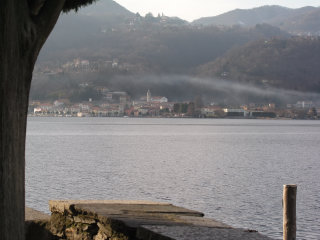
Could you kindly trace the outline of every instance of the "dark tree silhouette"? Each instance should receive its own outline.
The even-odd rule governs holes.
[[[51,32],[59,16],[62,11],[66,12],[72,10],[77,10],[81,7],[92,3],[95,0],[0,0],[0,104],[1,108],[0,115],[0,240],[20,240],[25,238],[24,226],[25,202],[24,174],[25,170],[25,145],[28,99],[34,65],[40,50]]]

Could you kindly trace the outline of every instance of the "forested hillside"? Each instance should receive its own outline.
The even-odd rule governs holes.
[[[123,17],[122,21],[115,23],[110,22],[84,15],[78,16],[68,15],[63,17],[43,50],[39,60],[39,64],[43,63],[48,64],[55,62],[59,62],[62,64],[75,58],[87,59],[91,61],[116,59],[120,62],[135,65],[134,72],[162,72],[187,73],[194,68],[205,63],[212,61],[223,54],[232,47],[242,45],[248,42],[263,38],[268,38],[276,36],[289,37],[287,33],[269,25],[258,25],[252,28],[229,27],[223,28],[215,26],[201,27],[196,27],[191,25],[185,24],[182,20],[169,18],[164,16],[155,17],[151,16],[143,17],[136,15],[132,17]]]
[[[206,77],[219,77],[237,82],[246,83],[250,83],[262,86],[270,86],[279,88],[303,91],[320,92],[320,56],[318,53],[320,50],[320,38],[303,38],[295,37],[290,39],[276,39],[255,41],[244,46],[230,51],[224,56],[199,68],[198,72],[199,76]]]
[[[76,14],[63,15],[42,51],[35,69],[30,99],[50,100],[65,98],[75,102],[91,98],[97,99],[101,97],[95,89],[103,87],[116,91],[127,91],[134,98],[145,94],[146,89],[153,89],[153,93],[167,96],[172,99],[186,100],[198,95],[208,96],[217,95],[221,98],[226,94],[230,94],[230,89],[219,93],[211,83],[220,79],[225,82],[221,85],[224,90],[226,83],[238,84],[251,84],[255,87],[290,89],[301,91],[320,91],[319,84],[319,41],[316,37],[295,37],[277,27],[265,23],[254,24],[260,22],[265,22],[267,18],[272,22],[281,22],[280,27],[295,29],[300,26],[303,31],[308,27],[316,29],[317,14],[319,9],[308,7],[294,10],[276,6],[271,6],[248,10],[236,10],[221,17],[229,20],[228,26],[206,25],[191,24],[179,18],[148,14],[144,16],[127,10],[112,0],[104,0],[89,8],[82,9]],[[230,26],[240,16],[249,23]],[[299,15],[305,18],[293,18]],[[244,85],[242,89],[249,86]]]

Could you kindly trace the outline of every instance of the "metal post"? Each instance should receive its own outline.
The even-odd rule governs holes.
[[[297,189],[297,185],[284,185],[283,188],[283,240],[296,240],[296,201]]]

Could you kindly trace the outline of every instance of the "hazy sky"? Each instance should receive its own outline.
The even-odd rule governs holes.
[[[286,6],[292,8],[296,8],[306,6],[313,6],[320,7],[320,0],[114,0],[118,3],[134,13],[138,12],[143,15],[149,12],[151,12],[155,15],[159,13],[163,13],[168,16],[177,16],[186,20],[190,21],[201,17],[208,16],[214,16],[237,8],[246,9],[266,5],[277,5]]]

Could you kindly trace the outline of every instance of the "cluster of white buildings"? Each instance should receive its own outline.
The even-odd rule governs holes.
[[[90,98],[87,102],[72,104],[67,100],[57,100],[53,102],[43,102],[35,101],[31,102],[29,109],[29,114],[35,116],[72,116],[83,117],[90,116],[111,117],[126,116],[124,115],[133,116],[159,116],[160,112],[165,110],[168,111],[172,111],[173,104],[168,102],[168,98],[159,96],[155,97],[151,97],[151,92],[148,90],[147,96],[137,101],[131,101],[130,96],[126,92],[116,91],[110,91],[106,88],[102,88],[98,89],[103,96],[103,100],[98,102],[94,102]]]

